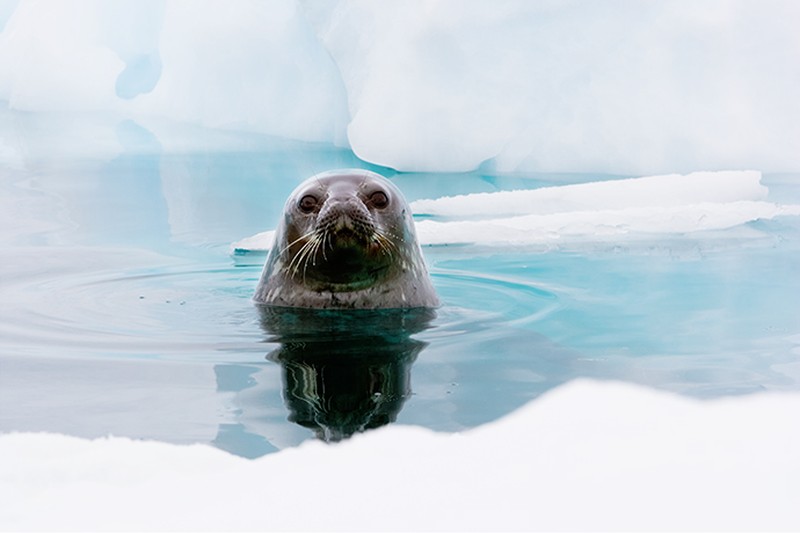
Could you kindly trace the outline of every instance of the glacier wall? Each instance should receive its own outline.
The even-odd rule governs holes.
[[[789,0],[716,0],[641,2],[636,1],[414,0],[399,2],[360,0],[114,0],[0,0],[0,98],[12,111],[108,112],[140,121],[167,119],[218,129],[246,131],[350,147],[363,160],[405,171],[467,171],[482,166],[497,172],[546,171],[638,174],[745,168],[773,171],[800,171],[800,31],[800,3]]]

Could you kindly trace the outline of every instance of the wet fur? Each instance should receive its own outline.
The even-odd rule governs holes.
[[[264,305],[323,309],[332,308],[347,308],[362,309],[436,307],[438,302],[417,241],[409,208],[400,191],[389,181],[374,173],[361,170],[328,172],[312,177],[297,188],[286,202],[283,219],[276,233],[275,242],[268,257],[254,297],[255,301]],[[303,212],[299,207],[300,199],[309,195],[319,198],[319,207],[310,213]],[[371,206],[369,197],[377,191],[383,192],[390,201],[386,208]]]

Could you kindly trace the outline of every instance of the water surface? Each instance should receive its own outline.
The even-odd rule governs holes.
[[[433,246],[424,250],[444,306],[433,315],[350,317],[266,316],[250,301],[264,256],[231,257],[231,242],[275,226],[288,192],[305,177],[329,168],[366,167],[392,177],[411,200],[448,194],[526,188],[618,178],[593,175],[398,174],[360,162],[351,152],[328,146],[262,139],[237,147],[165,148],[147,129],[125,121],[115,128],[119,149],[112,154],[22,150],[6,136],[0,162],[0,431],[55,431],[87,437],[114,435],[182,443],[205,442],[252,458],[317,436],[331,440],[394,421],[454,432],[493,420],[565,382],[578,377],[631,381],[703,399],[773,390],[800,390],[800,245],[798,216],[762,221],[728,232],[520,249]],[[797,176],[766,175],[773,202],[799,202]]]

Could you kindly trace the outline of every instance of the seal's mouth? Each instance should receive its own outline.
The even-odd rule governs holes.
[[[288,270],[295,279],[319,290],[345,291],[367,287],[384,278],[389,272],[398,252],[398,248],[390,234],[383,231],[366,208],[360,209],[357,203],[333,202],[325,206],[316,219],[311,231],[296,241],[292,247],[288,261]]]
[[[330,249],[345,248],[362,248],[367,249],[372,239],[372,235],[368,235],[362,232],[359,232],[352,229],[342,229],[342,230],[330,232],[327,235],[327,239]]]
[[[342,220],[323,228],[317,228],[308,239],[297,243],[297,248],[289,262],[289,270],[295,278],[310,286],[316,285],[329,291],[335,286],[338,290],[352,290],[373,284],[377,280],[386,275],[393,260],[395,248],[373,225],[353,223]]]

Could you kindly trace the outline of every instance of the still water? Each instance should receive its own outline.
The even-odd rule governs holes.
[[[435,313],[325,314],[260,312],[250,301],[264,257],[257,254],[232,257],[230,243],[275,226],[287,194],[308,175],[332,168],[365,167],[391,177],[411,200],[452,194],[526,188],[617,178],[591,175],[400,174],[365,164],[348,151],[328,146],[278,141],[235,149],[167,149],[136,123],[123,123],[115,130],[122,149],[110,156],[0,150],[0,431],[52,431],[87,437],[114,435],[181,443],[206,442],[246,457],[256,457],[315,437],[332,440],[389,423],[415,424],[442,431],[457,431],[497,419],[558,385],[578,377],[629,381],[702,398],[777,390],[800,390],[800,224],[795,216],[753,223],[746,230],[611,243],[520,249],[429,246],[424,251],[443,304]],[[765,175],[772,201],[800,203],[797,176]]]

